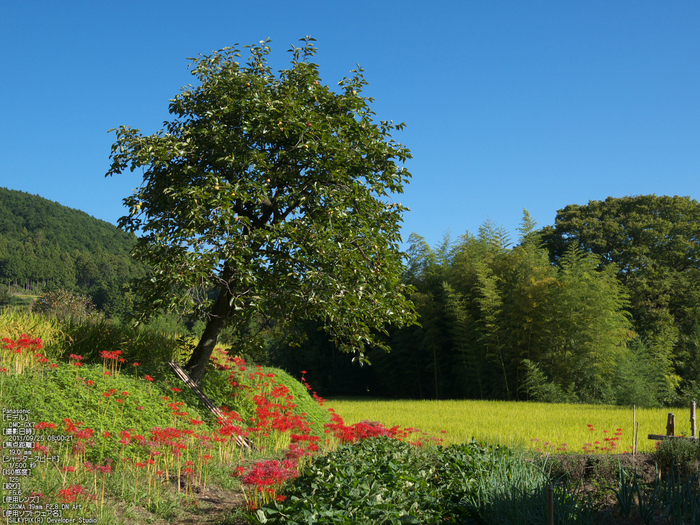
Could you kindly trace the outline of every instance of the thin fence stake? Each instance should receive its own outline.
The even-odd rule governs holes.
[[[636,421],[636,405],[633,405],[633,420],[632,435],[633,443],[632,445],[633,457],[636,453],[636,437],[635,433]]]

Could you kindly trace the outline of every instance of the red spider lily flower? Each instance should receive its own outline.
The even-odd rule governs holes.
[[[154,381],[154,378],[149,375],[145,375],[144,378],[146,381],[150,382]]]
[[[69,359],[80,361],[84,359],[84,357],[79,355],[74,354],[70,354]]]
[[[60,470],[63,470],[65,472],[75,472],[75,468],[71,466],[65,466]]]
[[[94,381],[91,380],[87,380],[86,383],[88,386],[92,386],[94,385]]]
[[[112,375],[111,372],[107,371],[104,371],[103,374],[105,376],[110,376]]]
[[[132,366],[137,367],[141,366],[140,365],[138,362],[134,362],[132,365]]]
[[[58,365],[54,363],[53,363],[49,366],[52,368],[58,368]]]
[[[76,436],[78,439],[82,439],[87,440],[91,438],[94,432],[93,429],[87,428],[76,432]]]
[[[69,490],[71,489],[63,489],[59,491],[59,495],[63,502],[67,504],[72,502],[76,500],[76,496]]]
[[[59,494],[62,499],[64,503],[69,503],[75,501],[77,495],[87,495],[88,493],[86,489],[80,485],[73,485],[68,488],[60,490]]]
[[[180,393],[181,391],[182,390],[176,387],[172,387],[171,390],[172,391],[176,393]]]
[[[33,449],[34,450],[40,452],[45,455],[48,454],[49,450],[48,447],[44,446],[37,442],[34,442]]]

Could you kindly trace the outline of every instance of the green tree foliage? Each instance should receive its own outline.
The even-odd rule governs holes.
[[[603,265],[612,267],[630,295],[630,308],[635,330],[661,363],[671,363],[676,369],[667,373],[667,383],[677,386],[682,377],[690,379],[693,373],[693,332],[697,324],[700,311],[700,242],[700,203],[690,197],[645,195],[619,198],[610,197],[603,201],[591,201],[585,205],[570,205],[559,211],[554,226],[543,228],[541,235],[553,261],[559,262],[571,245],[578,245],[587,253],[595,254]]]
[[[246,64],[239,63],[240,52],[233,47],[192,60],[192,71],[198,85],[185,87],[171,102],[170,111],[174,118],[162,131],[146,137],[130,127],[118,127],[108,176],[136,169],[144,169],[143,185],[124,201],[130,213],[119,221],[127,231],[143,232],[134,254],[152,267],[152,274],[141,282],[141,307],[145,315],[162,309],[193,312],[208,321],[204,333],[185,369],[199,382],[220,333],[227,325],[242,333],[256,318],[271,319],[285,326],[306,319],[316,319],[343,350],[355,352],[362,362],[368,347],[386,345],[376,334],[390,323],[399,326],[414,320],[413,307],[406,297],[408,289],[401,279],[400,224],[403,207],[390,201],[392,193],[400,193],[411,175],[396,164],[410,158],[410,152],[391,138],[391,132],[404,128],[387,121],[375,122],[370,105],[373,100],[360,94],[366,83],[360,67],[333,89],[321,82],[317,65],[310,61],[317,51],[308,37],[301,48],[293,47],[291,67],[274,74],[268,63],[268,41],[250,47]],[[216,289],[216,298],[202,293]]]

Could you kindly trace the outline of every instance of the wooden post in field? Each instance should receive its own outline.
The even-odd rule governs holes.
[[[675,436],[675,416],[672,412],[668,414],[667,425],[666,436]]]
[[[691,435],[694,439],[698,437],[697,433],[696,410],[696,401],[692,401],[691,404],[691,413],[690,417],[691,429]]]
[[[633,442],[632,447],[633,457],[636,453],[636,439],[635,435],[636,419],[636,405],[633,405],[633,421],[632,434],[632,438]]]
[[[553,497],[554,493],[554,488],[552,484],[549,484],[547,491],[547,511],[548,509],[547,518],[547,525],[554,525],[554,501]]]
[[[634,451],[636,455],[636,453],[638,444],[639,426],[639,422],[636,423],[636,428],[634,440]]]

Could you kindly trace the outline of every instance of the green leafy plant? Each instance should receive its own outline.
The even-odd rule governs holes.
[[[467,522],[474,520],[480,523],[534,523],[538,517],[544,519],[544,491],[549,479],[546,473],[520,455],[505,448],[482,445],[475,442],[447,447],[426,446],[420,447],[383,436],[340,447],[336,451],[317,458],[300,472],[300,476],[284,486],[283,497],[253,512],[249,520],[254,523],[410,523]],[[556,495],[558,523],[584,522],[582,517],[587,515],[576,496],[558,488]]]
[[[688,475],[697,471],[700,463],[700,442],[696,439],[675,438],[660,441],[654,454],[657,463],[662,471],[670,473],[677,469],[681,471],[684,475]]]

